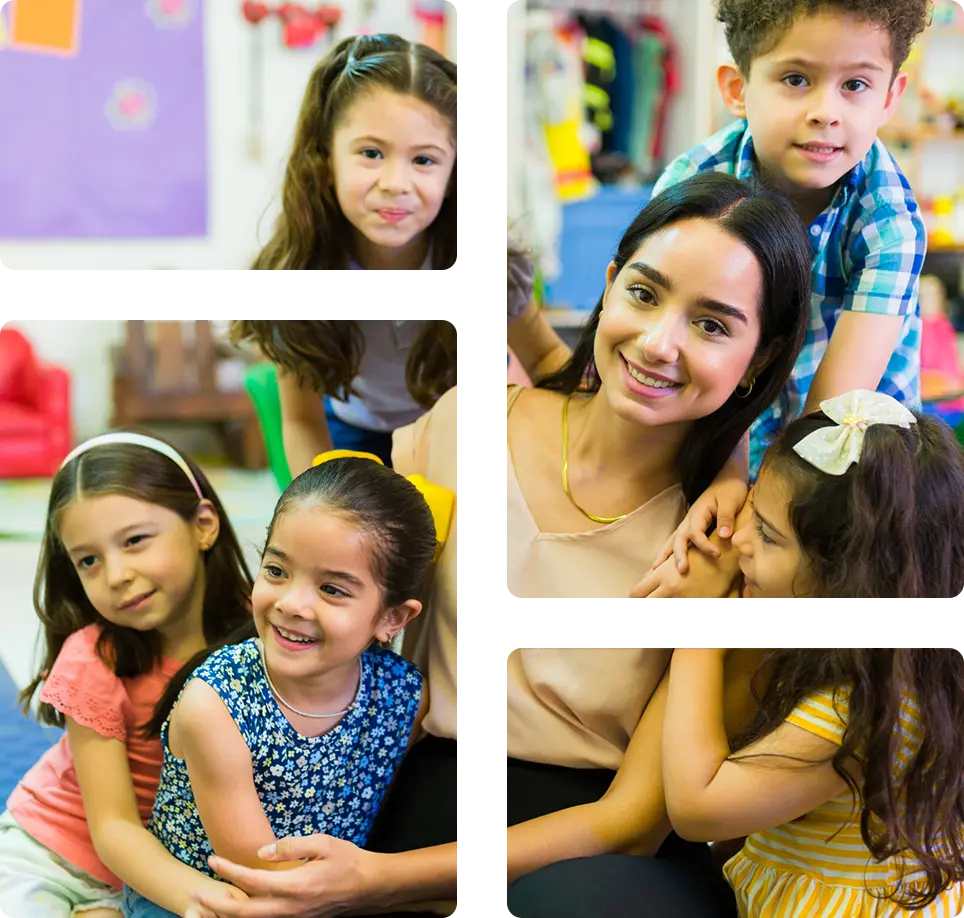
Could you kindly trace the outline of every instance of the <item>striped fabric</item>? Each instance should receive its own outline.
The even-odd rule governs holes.
[[[904,316],[900,336],[877,389],[910,408],[919,408],[921,320],[918,303],[918,283],[926,248],[926,232],[909,183],[884,146],[878,139],[861,162],[841,179],[831,204],[808,226],[812,255],[810,319],[803,348],[782,396],[751,425],[751,476],[755,479],[767,442],[801,411],[839,315],[843,310]],[[745,120],[739,120],[672,161],[657,181],[652,195],[700,172],[712,170],[747,178],[756,173],[752,135]]]
[[[926,909],[910,912],[879,896],[897,878],[896,861],[875,862],[861,837],[858,812],[848,791],[791,823],[749,836],[743,849],[726,863],[724,873],[735,892],[741,918],[902,918],[912,915],[922,918],[956,918],[964,912],[964,883],[955,884]],[[847,715],[847,691],[825,691],[805,699],[791,714],[787,721],[834,743],[841,744]],[[916,704],[906,698],[900,711],[898,760],[905,767],[914,757],[923,737]],[[903,882],[913,882],[916,874],[913,863],[906,866]]]

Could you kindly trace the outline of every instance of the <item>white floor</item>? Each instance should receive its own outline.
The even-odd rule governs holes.
[[[0,660],[17,686],[22,687],[34,676],[39,660],[35,655],[40,628],[32,602],[33,583],[40,547],[39,538],[0,538]],[[257,570],[259,551],[279,492],[268,472],[241,473],[232,471],[230,485],[217,485],[219,495],[236,530],[252,574]],[[38,504],[36,510],[37,528],[41,528],[46,508],[45,501]],[[16,511],[21,515],[26,511],[20,505]],[[244,508],[236,516],[234,507]]]

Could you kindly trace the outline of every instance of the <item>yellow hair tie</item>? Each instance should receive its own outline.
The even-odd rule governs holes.
[[[451,525],[455,501],[455,492],[430,482],[421,475],[406,476],[422,495],[428,505],[433,517],[438,545],[434,560],[437,560],[443,546],[447,539]],[[349,457],[370,459],[384,466],[383,461],[375,454],[360,451],[337,449],[322,453],[314,458],[312,465],[317,466],[330,460]]]

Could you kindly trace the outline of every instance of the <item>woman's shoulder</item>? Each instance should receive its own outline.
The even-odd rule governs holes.
[[[561,409],[561,405],[564,395],[554,390],[535,387],[527,387],[519,385],[507,385],[507,407],[509,413],[534,418],[542,417],[550,411],[554,412],[557,408]]]

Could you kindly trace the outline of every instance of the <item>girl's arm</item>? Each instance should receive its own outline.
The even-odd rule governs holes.
[[[779,826],[803,815],[847,790],[846,782],[833,770],[830,760],[838,746],[788,722],[731,757],[724,722],[724,650],[677,650],[672,659],[662,747],[662,760],[667,807],[674,830],[683,837],[697,842],[727,839]]]
[[[665,804],[659,740],[664,729],[669,681],[667,672],[650,699],[634,732],[613,783],[599,801],[559,811],[508,828],[508,882],[549,864],[568,859],[611,853],[654,855],[671,829]],[[727,665],[725,699],[727,729],[734,733],[743,728],[752,714],[753,704],[746,674],[759,652],[748,650]]]
[[[531,298],[524,310],[515,321],[508,326],[507,341],[509,346],[518,358],[530,379],[534,382],[555,372],[565,364],[571,355],[571,351],[551,326],[534,298]]]
[[[204,681],[195,678],[187,684],[172,714],[169,730],[169,741],[172,753],[184,759],[199,816],[209,841],[216,854],[247,866],[259,865],[258,850],[277,841],[255,789],[251,754],[233,719],[216,691]],[[286,862],[278,862],[271,865],[274,869],[284,869],[296,865]]]
[[[286,459],[293,478],[308,469],[317,455],[332,449],[332,441],[325,415],[323,397],[307,384],[299,384],[297,374],[278,368],[278,381],[282,420],[282,434]]]
[[[736,518],[746,502],[749,476],[749,433],[747,432],[715,478],[689,509],[686,516],[662,547],[653,564],[654,570],[672,556],[680,574],[687,574],[691,563],[688,556],[690,542],[699,551],[713,558],[721,557],[720,540],[731,538],[737,527]],[[715,538],[705,535],[715,518],[716,522]]]
[[[666,708],[668,682],[665,676],[644,711],[614,782],[601,801],[553,813],[508,829],[505,842],[464,841],[394,854],[375,853],[324,835],[281,839],[274,852],[262,852],[267,859],[307,858],[305,866],[277,874],[240,867],[218,859],[213,865],[218,874],[257,898],[249,902],[233,902],[217,892],[200,892],[200,901],[220,918],[253,918],[261,914],[314,915],[336,904],[356,909],[389,908],[431,901],[498,901],[506,881],[562,859],[623,851],[639,854],[653,854],[671,829],[662,799],[659,739]],[[735,732],[745,726],[753,710],[746,674],[757,651],[737,651],[727,666],[727,727]]]
[[[108,738],[66,717],[67,731],[92,840],[98,857],[111,872],[148,899],[182,916],[188,907],[191,893],[202,890],[227,896],[230,887],[178,861],[141,823],[124,743],[117,739]]]
[[[718,598],[731,595],[740,573],[740,552],[731,539],[723,540],[715,531],[709,538],[717,548],[719,557],[713,558],[701,552],[693,552],[687,572],[683,573],[672,558],[664,561],[657,569],[649,571],[641,581],[635,586],[630,595],[636,598],[689,597]],[[752,506],[748,500],[737,515],[734,527],[737,531],[752,522]]]

